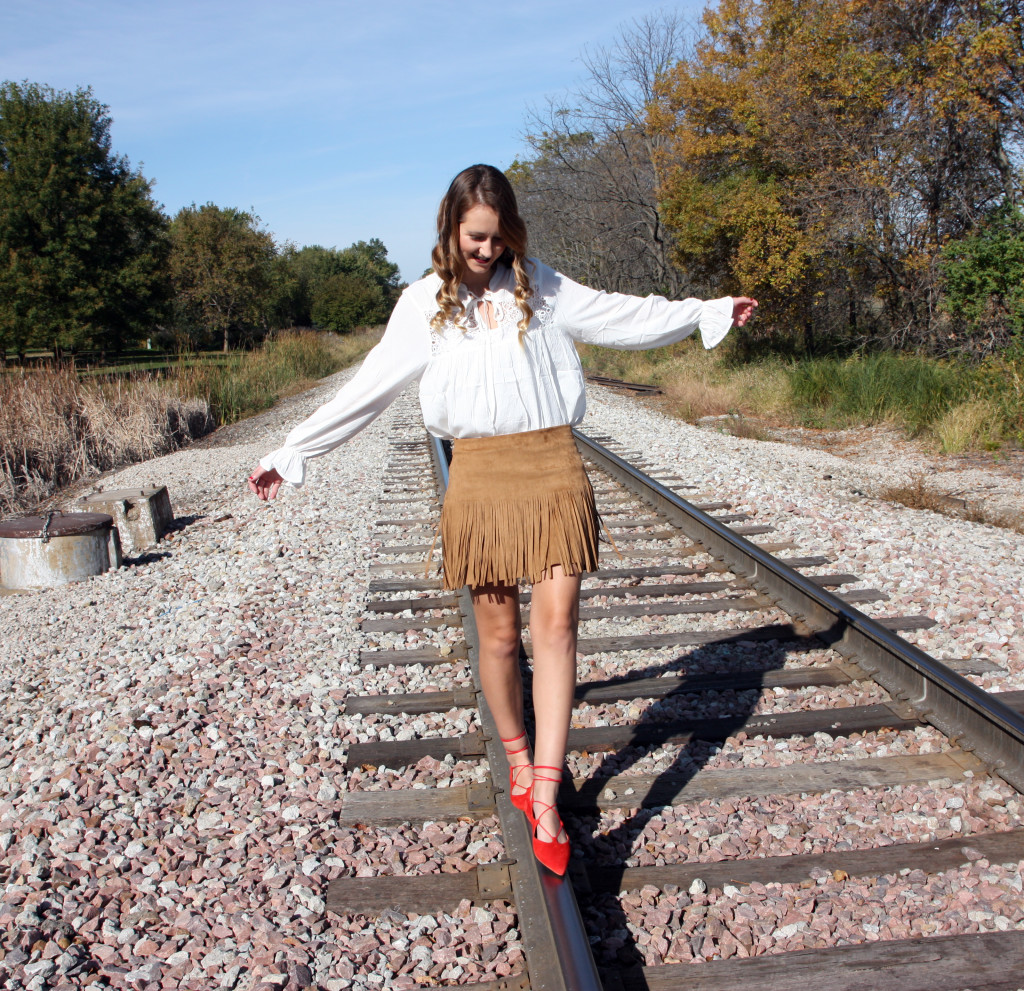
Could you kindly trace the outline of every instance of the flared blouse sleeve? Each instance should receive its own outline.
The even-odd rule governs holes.
[[[560,273],[551,272],[557,321],[572,338],[578,341],[615,349],[640,350],[664,346],[683,339],[699,328],[704,347],[710,349],[722,341],[732,325],[733,299],[729,297],[706,301],[694,298],[675,301],[654,295],[643,297],[595,290],[577,283]]]
[[[304,482],[306,460],[323,455],[348,440],[375,419],[415,379],[421,375],[430,357],[429,330],[421,308],[406,291],[398,300],[381,341],[371,350],[352,379],[344,385],[335,397],[294,428],[287,436],[283,446],[261,459],[260,464],[265,469],[275,469],[285,481],[297,486]]]

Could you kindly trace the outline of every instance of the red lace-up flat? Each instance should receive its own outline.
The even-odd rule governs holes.
[[[518,779],[524,770],[531,768],[531,763],[516,765],[510,765],[510,791],[509,796],[512,804],[530,818],[531,812],[531,791],[529,786],[522,786],[518,784]],[[525,730],[517,736],[509,739],[500,738],[505,748],[506,756],[514,756],[528,751],[529,747],[527,735]],[[509,750],[507,744],[512,744],[523,741],[523,746],[516,750]],[[516,794],[515,789],[523,787],[527,790]]]
[[[530,808],[527,814],[533,829],[532,843],[535,856],[539,862],[557,875],[564,875],[569,861],[570,849],[568,837],[560,818],[557,832],[553,833],[540,823],[540,819],[550,810],[554,810],[557,816],[557,804],[536,803],[542,809],[538,815],[534,815],[533,783],[529,790]],[[562,773],[560,768],[538,765],[534,765],[534,783],[538,780],[560,782]],[[555,773],[557,777],[537,773],[542,771]],[[541,838],[541,832],[549,835],[550,839]]]

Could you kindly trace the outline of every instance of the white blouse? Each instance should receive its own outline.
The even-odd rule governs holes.
[[[437,333],[429,325],[438,308],[436,297],[441,279],[433,273],[405,288],[394,309],[382,339],[335,397],[290,431],[283,446],[259,461],[264,469],[275,469],[289,484],[300,485],[304,481],[306,460],[332,450],[369,424],[415,379],[420,378],[419,395],[425,425],[431,433],[444,439],[492,436],[580,423],[585,413],[584,373],[573,342],[580,341],[617,349],[646,349],[666,345],[687,337],[699,327],[705,348],[715,347],[732,326],[733,299],[671,301],[659,296],[638,297],[595,290],[577,283],[541,263],[530,260],[533,317],[521,341],[517,325],[522,315],[514,299],[515,277],[510,267],[500,264],[481,298],[459,288],[467,312],[459,326],[448,321]],[[477,312],[482,301],[490,301],[497,326],[493,328]]]

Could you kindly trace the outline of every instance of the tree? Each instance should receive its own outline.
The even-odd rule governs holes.
[[[398,266],[388,260],[386,246],[375,237],[368,242],[360,241],[342,250],[313,245],[300,249],[286,248],[279,257],[279,281],[282,288],[278,311],[285,324],[308,326],[315,325],[338,332],[345,332],[356,326],[378,324],[386,321],[402,287]]]
[[[663,223],[659,208],[654,157],[666,137],[647,128],[646,109],[654,97],[656,80],[687,52],[689,28],[674,12],[634,20],[624,28],[613,46],[586,50],[582,57],[588,79],[578,92],[550,100],[546,108],[533,111],[528,123],[532,156],[515,164],[507,171],[528,226],[532,251],[574,278],[602,287],[640,294],[656,292],[679,296],[688,281],[672,259],[673,238]]]
[[[312,314],[315,325],[324,329],[340,333],[348,332],[359,326],[368,326],[384,322],[391,311],[382,289],[374,282],[354,274],[341,272],[330,277],[320,285],[313,303]]]
[[[940,349],[938,260],[944,242],[959,237],[1003,199],[1018,196],[1014,158],[1021,150],[1024,67],[1019,0],[723,0],[704,14],[704,34],[694,52],[664,76],[648,125],[667,138],[659,163],[664,216],[676,233],[676,258],[683,266],[698,267],[763,299],[764,327],[801,328],[809,351],[818,333],[878,334],[886,343]]]
[[[279,326],[293,326],[310,327],[315,322],[312,313],[315,298],[320,287],[325,280],[343,271],[336,250],[312,245],[297,248],[289,243],[279,252],[276,262],[278,288],[274,306],[275,319]]]
[[[380,308],[370,316],[369,323],[379,323],[386,320],[402,288],[398,265],[388,260],[386,247],[380,239],[374,237],[369,241],[358,241],[339,253],[341,271],[361,279],[377,287],[380,291],[382,303]]]
[[[0,347],[23,351],[29,346],[74,349],[82,347],[120,347],[133,336],[143,336],[160,315],[170,292],[165,271],[167,219],[151,199],[151,183],[110,148],[111,117],[87,88],[63,93],[36,84],[7,82],[0,86]]]
[[[273,301],[275,245],[271,234],[259,226],[259,218],[248,212],[207,203],[200,207],[194,205],[182,209],[172,221],[170,268],[179,307],[190,325],[222,338],[224,351],[229,350],[231,332],[250,331],[261,325],[266,326],[268,309]]]

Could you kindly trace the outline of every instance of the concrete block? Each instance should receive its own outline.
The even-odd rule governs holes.
[[[173,523],[173,512],[166,486],[151,486],[145,488],[112,490],[93,493],[79,499],[79,506],[85,511],[106,513],[112,517],[120,535],[121,549],[125,555],[136,555],[146,548],[155,545]]]

